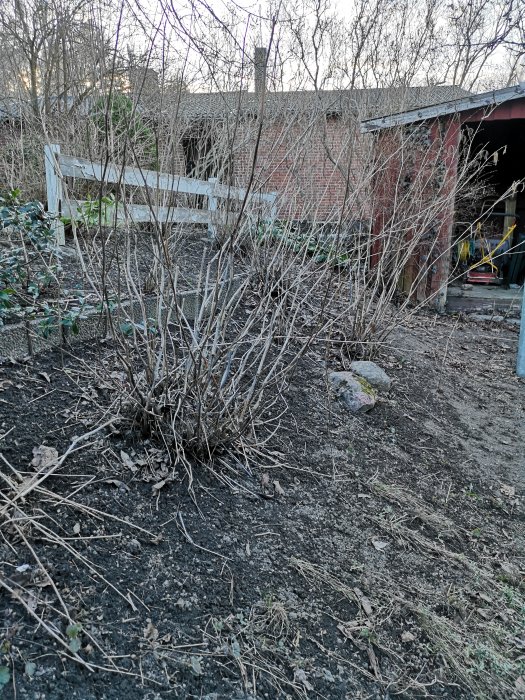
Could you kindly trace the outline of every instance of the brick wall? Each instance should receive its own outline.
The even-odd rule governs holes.
[[[285,118],[266,119],[262,131],[256,160],[255,175],[256,186],[268,191],[276,191],[279,196],[279,218],[309,221],[330,221],[364,219],[369,215],[370,190],[367,184],[367,165],[372,155],[372,138],[359,133],[356,120],[333,117],[304,115]],[[243,185],[247,183],[252,167],[258,126],[254,119],[241,125],[234,147],[234,177],[236,184]]]

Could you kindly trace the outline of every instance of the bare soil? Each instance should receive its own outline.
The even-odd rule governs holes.
[[[16,594],[0,591],[0,661],[11,673],[1,697],[34,700],[73,698],[84,700],[186,698],[208,700],[279,698],[520,698],[525,696],[524,520],[525,452],[524,383],[514,375],[517,332],[494,325],[482,327],[460,319],[420,316],[398,331],[380,361],[395,383],[370,414],[353,417],[329,394],[322,357],[314,353],[304,359],[286,397],[289,409],[271,447],[282,466],[268,471],[268,465],[242,477],[240,489],[231,491],[206,472],[199,475],[194,503],[181,473],[157,489],[167,472],[160,447],[126,432],[102,432],[66,459],[60,472],[46,480],[46,488],[75,500],[75,507],[35,493],[19,506],[63,537],[71,552],[20,518],[26,544],[4,516],[0,539],[0,577]],[[33,473],[33,448],[45,444],[63,454],[73,439],[101,422],[100,410],[109,400],[91,371],[109,356],[106,344],[78,349],[80,360],[54,352],[24,363],[5,362],[0,369],[0,430],[1,472],[9,474],[8,462],[20,472]],[[81,626],[79,655],[94,668],[90,671],[72,660],[26,608],[63,634],[66,627],[55,611],[61,603],[41,568],[48,569],[73,621]],[[263,486],[277,480],[285,495]],[[38,556],[43,568],[36,565],[27,543]],[[73,551],[89,560],[86,566]]]

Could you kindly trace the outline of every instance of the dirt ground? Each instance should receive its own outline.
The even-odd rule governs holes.
[[[61,470],[46,481],[46,488],[76,503],[32,493],[15,512],[4,513],[0,539],[0,664],[4,698],[96,700],[182,698],[208,700],[280,698],[381,699],[427,697],[431,698],[525,698],[525,539],[523,499],[525,451],[524,383],[514,375],[517,332],[509,328],[425,315],[399,330],[379,361],[395,383],[370,414],[351,416],[327,391],[326,368],[315,353],[304,360],[286,396],[289,408],[271,448],[284,465],[270,470],[263,464],[233,492],[206,473],[199,475],[194,504],[181,477],[156,488],[166,473],[162,452],[153,443],[136,443],[127,432],[100,432],[65,459]],[[64,455],[72,439],[93,427],[107,398],[89,371],[107,350],[106,346],[82,348],[83,363],[55,352],[24,363],[6,362],[0,367],[0,470],[33,473],[34,448],[46,444]],[[283,492],[269,497],[261,484],[278,480]],[[71,641],[67,651],[49,634],[54,630]],[[58,613],[62,600],[73,623],[67,627]],[[76,649],[91,670],[70,659]],[[42,524],[41,530],[24,519],[28,512]],[[42,570],[50,572],[55,589]]]

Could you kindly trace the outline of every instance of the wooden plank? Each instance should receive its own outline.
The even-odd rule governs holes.
[[[209,214],[208,233],[208,237],[211,239],[215,239],[217,236],[216,213],[217,211],[217,200],[215,196],[214,197],[215,186],[219,180],[216,178],[209,178],[208,182],[211,187],[211,194],[208,195],[207,202],[207,206]]]
[[[140,187],[149,187],[153,189],[208,196],[212,193],[219,197],[229,196],[233,198],[240,199],[245,196],[245,190],[238,188],[229,188],[224,185],[218,185],[217,192],[213,192],[213,187],[208,182],[191,178],[149,170],[131,167],[120,168],[110,163],[106,168],[102,164],[93,162],[83,158],[61,155],[59,161],[62,175],[101,182],[112,183],[118,183]]]
[[[210,218],[209,212],[205,210],[185,208],[165,207],[157,207],[153,209],[146,205],[118,205],[116,218],[117,222],[126,222],[143,223],[157,221],[164,223],[186,223],[209,224]],[[78,208],[84,205],[86,201],[76,200],[67,200],[63,206],[63,215],[73,219],[82,220],[82,215],[78,213]],[[109,221],[113,220],[114,214],[111,207],[108,207],[108,212],[106,217]]]
[[[217,182],[210,184],[210,182],[171,174],[131,167],[120,168],[113,164],[109,164],[106,168],[100,163],[96,163],[83,158],[63,155],[59,155],[59,162],[62,175],[77,178],[109,183],[120,183],[140,187],[146,186],[155,189],[184,193],[242,200],[246,194],[246,189],[233,187]],[[272,194],[257,192],[250,196],[257,200],[272,202]]]
[[[83,158],[61,155],[59,159],[62,175],[101,182],[112,183],[119,183],[141,187],[146,186],[150,188],[184,193],[206,195],[210,192],[208,183],[190,178],[130,167],[120,168],[110,163],[106,168],[102,164],[93,162]]]
[[[62,181],[57,170],[57,159],[60,153],[60,147],[56,144],[46,144],[44,148],[47,197],[48,213],[55,217],[51,224],[57,245],[64,245],[65,241],[64,226],[59,217],[61,212],[62,188]]]

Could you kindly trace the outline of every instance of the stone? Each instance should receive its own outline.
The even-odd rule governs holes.
[[[18,324],[9,324],[0,327],[0,358],[7,358],[20,359],[30,354],[27,329],[23,322]]]
[[[391,379],[382,368],[372,361],[355,361],[351,363],[350,368],[353,373],[364,379],[375,389],[380,392],[388,393],[391,387],[392,382]]]
[[[370,411],[375,406],[376,400],[376,393],[369,383],[364,379],[346,371],[332,372],[329,376],[329,382],[339,398],[351,413],[361,413]]]
[[[503,315],[483,314],[473,313],[469,315],[469,319],[473,321],[480,322],[490,322],[499,323],[505,320],[504,319]]]

